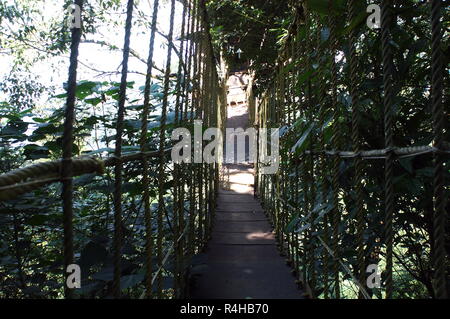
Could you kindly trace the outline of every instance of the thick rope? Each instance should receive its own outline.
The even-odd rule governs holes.
[[[73,125],[75,117],[74,113],[75,107],[75,96],[77,83],[76,83],[78,60],[79,47],[81,36],[81,28],[72,28],[72,34],[68,85],[63,136],[62,138],[63,144],[63,148],[61,174],[62,185],[63,217],[64,239],[64,270],[63,268],[64,278],[67,280],[68,273],[65,272],[69,264],[73,264],[74,259],[73,242],[73,179],[72,181],[73,171],[72,153],[73,145]],[[73,297],[73,290],[69,288],[65,282],[64,287],[65,297],[69,299]],[[83,0],[76,0],[75,5],[79,6],[81,12],[83,4]]]
[[[122,236],[122,173],[123,167],[120,160],[122,149],[122,141],[125,107],[127,83],[128,63],[130,48],[130,41],[133,9],[134,0],[128,0],[127,7],[127,15],[125,27],[125,34],[123,54],[121,79],[119,91],[118,111],[117,115],[116,136],[116,145],[114,154],[117,159],[114,169],[115,174],[114,191],[114,241],[113,239],[114,251],[113,262],[114,266],[113,289],[113,294],[115,298],[120,298],[121,292],[120,286],[121,270],[121,258]]]
[[[184,181],[182,177],[181,168],[179,164],[174,164],[173,176],[174,186],[174,199],[173,203],[174,221],[174,232],[175,238],[179,237],[182,225],[184,200],[181,188],[184,188]],[[183,254],[182,249],[182,241],[176,241],[174,251],[175,263],[174,284],[175,296],[179,298],[181,289],[181,271]],[[182,93],[182,74],[183,70],[181,62],[179,64],[177,74],[175,110],[175,125],[178,127],[180,123],[180,113],[182,116],[182,101],[181,97]],[[186,18],[188,4],[184,4],[183,7],[182,20],[180,34],[181,41],[180,48],[180,60],[184,55],[184,41]]]
[[[191,78],[191,74],[194,56],[193,52],[194,44],[194,39],[191,39],[189,43],[189,49],[186,50],[186,54],[185,59],[188,58],[187,68],[188,72],[186,78],[184,82],[184,88],[186,96],[186,100],[183,118],[183,121],[187,122],[188,118],[187,115],[189,110],[191,111],[190,106],[193,102],[188,99],[190,94],[192,99]],[[190,18],[188,21],[188,31],[191,36],[191,38],[194,33],[195,27],[195,12],[196,8],[195,4],[195,0],[191,0],[193,1],[189,3],[189,10]],[[192,117],[192,111],[190,117]]]
[[[62,160],[56,160],[33,164],[27,167],[17,169],[5,174],[0,175],[0,200],[11,200],[22,194],[26,193],[41,187],[61,180],[61,170]],[[86,157],[72,158],[73,173],[73,177],[85,174],[94,173],[102,175],[105,167],[115,166],[117,162],[126,163],[134,161],[140,161],[144,158],[154,158],[158,157],[159,151],[149,151],[145,152],[140,152],[124,155],[119,158],[112,156],[103,160],[97,157]],[[171,152],[172,148],[167,148],[163,151],[167,153]]]
[[[447,218],[444,182],[444,161],[441,154],[436,153],[434,157],[434,249],[433,253],[434,275],[434,283],[435,297],[441,299],[447,299],[446,278],[446,267],[445,230]],[[431,5],[432,50],[432,86],[431,90],[432,108],[434,147],[438,149],[442,149],[444,140],[445,116],[442,102],[443,90],[443,68],[441,42],[442,37],[441,24],[441,14],[442,0],[432,0]]]
[[[288,121],[290,127],[295,123],[296,119],[296,109],[294,101],[295,92],[294,88],[295,70],[293,70],[289,73],[288,90],[288,104],[290,109]],[[288,176],[288,188],[290,189],[294,188],[294,201],[297,201],[298,197],[298,194],[296,174],[297,173],[293,167],[292,162],[292,154],[288,154],[289,171],[292,172]],[[290,239],[289,240],[291,244],[291,261],[295,272],[298,267],[298,242],[296,234],[293,232],[288,235]],[[296,34],[292,36],[291,41],[290,53],[291,57],[291,63],[295,64],[297,58],[296,53]],[[295,211],[289,210],[290,213],[288,217],[288,221],[292,219],[294,215]]]
[[[319,88],[319,117],[318,122],[322,127],[325,123],[325,111],[327,107],[326,104],[327,89],[326,84],[327,74],[324,63],[319,60],[319,75],[320,79]],[[321,185],[320,190],[322,197],[323,205],[327,200],[326,196],[327,190],[327,185],[326,177],[327,165],[325,156],[318,156],[318,167],[321,174],[320,181]],[[329,275],[329,257],[328,253],[324,251],[323,258],[323,275],[324,295],[324,299],[328,299],[329,287],[329,283],[328,279]],[[324,240],[328,245],[329,239],[328,217],[326,214],[323,219]],[[317,46],[321,53],[320,57],[325,56],[325,62],[327,62],[329,55],[328,50],[322,46],[320,37],[318,37],[318,42]],[[324,130],[322,129],[319,133],[319,137],[318,142],[321,147],[325,149]],[[318,25],[324,27],[324,24]]]
[[[393,65],[392,54],[390,46],[391,37],[390,32],[392,21],[392,15],[389,0],[382,0],[381,28],[382,38],[383,79],[384,89],[384,119],[385,145],[386,149],[390,149],[394,147],[393,140],[393,125],[392,110],[394,98],[393,83]],[[394,203],[393,174],[393,153],[388,152],[385,162],[385,234],[386,256],[386,272],[385,276],[386,294],[387,299],[392,298],[393,288],[392,276],[393,266],[393,219]]]
[[[150,183],[148,161],[146,157],[142,157],[142,174],[143,192],[144,216],[146,233],[145,242],[145,255],[146,275],[145,280],[146,294],[146,298],[152,298],[152,262],[153,252],[152,219],[152,215],[150,203]],[[148,118],[150,111],[150,100],[151,80],[153,68],[153,60],[157,18],[158,14],[159,0],[155,0],[153,4],[153,9],[149,51],[147,62],[147,68],[144,91],[144,101],[142,115],[142,123],[140,141],[140,148],[141,152],[145,152],[147,149],[147,140]]]
[[[332,16],[330,19],[330,35],[331,57],[331,83],[332,87],[331,92],[331,107],[333,111],[333,122],[331,143],[335,149],[340,149],[341,132],[341,128],[339,124],[339,118],[340,112],[337,101],[337,68],[335,60],[338,43],[336,35],[336,17]],[[340,217],[339,200],[339,166],[340,160],[338,155],[333,156],[332,169],[332,191],[333,189],[332,197],[333,202],[332,219],[332,233],[333,241],[332,248],[338,257],[339,255],[339,227],[341,216]],[[333,264],[334,286],[334,298],[339,299],[340,294],[339,263],[336,259]]]
[[[358,37],[358,32],[356,28],[351,31],[349,47],[350,45],[350,73],[351,83],[350,92],[352,103],[352,126],[351,130],[352,134],[352,139],[353,151],[357,154],[359,154],[360,150],[359,121],[360,123],[359,82],[358,76],[359,68],[358,57],[356,51],[356,44]],[[365,271],[364,254],[364,242],[363,233],[365,226],[364,222],[362,177],[363,173],[362,168],[362,161],[360,156],[355,157],[355,167],[354,186],[356,194],[355,204],[356,212],[357,262],[357,277],[360,282],[364,282]],[[350,21],[353,21],[359,13],[357,11],[357,2],[362,2],[359,0],[349,0],[349,15]],[[359,298],[362,298],[361,293]]]
[[[164,151],[166,134],[166,125],[168,102],[168,96],[170,80],[170,73],[172,50],[172,45],[171,45],[173,37],[173,27],[175,8],[175,0],[171,0],[170,27],[167,39],[169,44],[167,50],[166,66],[164,80],[163,97],[160,123],[159,148],[160,152],[158,181],[158,210],[157,223],[158,227],[157,242],[157,250],[158,266],[162,268],[163,258],[163,216],[165,213],[164,188],[165,180],[166,180],[165,173]],[[158,298],[162,298],[162,273],[160,273],[156,281]]]
[[[297,27],[296,32],[296,36],[294,41],[295,45],[293,46],[294,52],[293,58],[297,66],[299,64],[300,52],[301,47],[300,34],[300,18],[298,14],[298,10],[296,10],[297,14],[296,19],[296,23]],[[295,253],[296,257],[295,264],[295,270],[297,273],[297,279],[300,280],[301,278],[301,272],[300,257],[301,253],[300,248],[300,235],[294,232],[295,240]],[[296,94],[296,83],[295,79],[299,78],[300,72],[300,68],[296,68],[296,72],[294,72],[293,77],[293,91],[292,89],[294,106],[293,111],[294,111],[293,118],[294,124],[297,120],[297,111],[300,107],[300,103],[294,103]],[[299,197],[300,193],[299,189],[300,187],[300,175],[299,166],[295,164],[295,174],[294,178],[295,184],[295,203],[299,203]],[[298,212],[298,214],[302,213],[298,210],[292,210]],[[293,162],[293,155],[291,158],[291,162]]]
[[[187,113],[189,101],[189,80],[191,71],[192,57],[188,54],[193,43],[186,41],[185,56],[184,60],[187,61],[187,68],[185,72],[182,86],[183,94],[181,109],[183,112],[182,119],[183,123],[187,123]],[[189,164],[183,164],[183,169],[180,169],[182,184],[180,190],[180,195],[179,208],[180,212],[179,217],[179,229],[183,229],[189,225],[185,220],[184,215],[186,196],[187,192],[185,188],[190,186],[187,185],[189,169],[187,169]],[[193,21],[192,10],[192,1],[187,1],[187,25],[186,30],[188,35],[192,30]],[[187,241],[184,235],[179,244],[179,251],[178,251],[180,263],[180,271],[183,271],[183,264],[181,264],[184,257]],[[180,291],[179,295],[181,298],[184,287],[184,283],[180,274],[179,285]],[[184,106],[184,112],[183,109],[183,104]]]
[[[194,174],[189,174],[189,218],[188,249],[188,253],[191,257],[195,252],[195,212],[196,208],[195,195],[195,180]],[[197,54],[195,54],[197,49],[197,44],[198,38],[196,39],[192,39],[193,43],[191,44],[190,53],[192,57],[190,61],[189,69],[193,68],[191,95],[191,99],[189,107],[190,114],[189,121],[192,125],[194,118],[194,106],[196,97],[195,94],[194,84],[195,80],[197,61]],[[193,25],[191,34],[198,34],[199,26],[199,21],[197,17],[198,11],[198,2],[195,0],[193,2],[192,27]],[[194,166],[191,155],[191,162],[190,167],[191,171],[194,171]]]

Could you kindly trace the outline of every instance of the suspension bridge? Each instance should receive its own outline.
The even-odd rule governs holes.
[[[356,29],[348,28],[345,44],[337,30],[339,16],[331,13],[324,19],[304,9],[301,1],[292,7],[293,20],[272,72],[271,83],[260,97],[255,98],[251,83],[227,85],[230,76],[241,76],[227,69],[213,45],[208,14],[204,0],[183,0],[178,46],[174,45],[175,0],[168,1],[171,7],[159,126],[156,139],[151,142],[148,134],[156,27],[160,2],[154,0],[143,102],[140,114],[139,152],[124,152],[124,122],[126,118],[128,61],[133,22],[133,0],[128,0],[120,86],[116,120],[114,152],[109,157],[73,156],[78,57],[83,28],[72,28],[71,33],[70,62],[63,130],[61,159],[38,162],[0,175],[0,200],[8,206],[23,195],[53,184],[61,184],[61,221],[64,230],[62,275],[67,278],[66,267],[79,262],[74,241],[74,220],[77,214],[74,178],[85,174],[110,175],[112,179],[111,209],[113,216],[110,247],[113,270],[105,296],[123,297],[124,276],[128,275],[124,260],[124,244],[130,234],[124,225],[126,195],[123,190],[128,171],[139,170],[133,182],[139,185],[144,225],[144,244],[141,250],[143,276],[139,286],[140,298],[342,298],[344,290],[353,290],[354,297],[371,299],[380,291],[383,298],[392,298],[395,293],[393,274],[396,265],[394,228],[396,219],[394,176],[395,163],[402,159],[423,156],[433,156],[433,190],[432,239],[433,289],[436,298],[447,298],[448,262],[445,245],[447,221],[444,160],[449,152],[444,141],[443,71],[441,1],[431,1],[430,21],[431,71],[429,75],[431,113],[429,126],[433,133],[433,142],[428,145],[396,146],[394,142],[395,73],[392,52],[392,1],[382,0],[381,33],[382,84],[377,88],[383,96],[380,122],[386,142],[377,149],[366,149],[361,140],[363,87],[357,75],[362,47],[362,40]],[[262,164],[257,157],[255,163],[173,163],[170,156],[173,144],[169,134],[174,127],[191,127],[198,118],[206,126],[224,130],[228,127],[281,128],[279,170],[273,175],[261,175]],[[366,168],[376,162],[382,167],[383,191],[375,237],[366,235],[371,222],[366,213],[370,204]],[[382,287],[367,287],[367,266],[382,260]],[[339,73],[350,72],[350,98],[345,108],[339,100],[338,92],[344,84]],[[327,41],[321,41],[323,34],[303,37],[304,28],[320,23],[327,31]],[[346,23],[358,18],[357,1],[350,0],[345,10]],[[306,127],[294,150],[290,146],[300,122]],[[77,298],[77,290],[64,286],[64,298]],[[311,76],[322,79],[317,87],[311,88]],[[167,113],[173,109],[175,122],[169,125]],[[355,235],[356,242],[345,241],[349,233]],[[341,48],[344,44],[347,51],[343,63]],[[174,54],[179,62],[174,76]],[[344,140],[349,140],[352,148],[346,150]],[[174,279],[168,287],[165,282],[167,277]],[[74,2],[83,9],[83,0]],[[175,75],[175,88],[170,84]]]

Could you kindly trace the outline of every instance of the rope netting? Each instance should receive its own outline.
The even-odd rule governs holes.
[[[327,298],[373,298],[392,298],[396,286],[392,275],[402,264],[395,252],[402,249],[395,240],[404,235],[394,231],[397,215],[403,210],[395,202],[404,195],[397,192],[394,185],[398,180],[398,174],[394,177],[394,168],[401,159],[429,156],[434,158],[434,197],[433,232],[425,239],[434,243],[431,249],[434,268],[433,278],[435,297],[446,298],[446,267],[448,261],[445,249],[446,201],[443,165],[449,150],[444,146],[443,72],[441,43],[442,39],[441,20],[441,1],[431,1],[430,21],[432,31],[430,65],[430,85],[432,109],[430,129],[434,142],[429,145],[394,145],[394,112],[398,112],[398,96],[402,86],[394,81],[393,45],[392,30],[395,26],[393,1],[381,1],[381,28],[370,31],[374,37],[369,38],[361,31],[365,16],[361,13],[367,6],[365,1],[349,0],[345,9],[338,2],[330,1],[327,13],[318,14],[302,4],[294,5],[295,16],[280,52],[270,88],[266,90],[258,105],[256,127],[280,128],[280,168],[276,175],[257,174],[255,182],[258,193],[277,232],[281,250],[301,283],[312,296]],[[384,136],[384,149],[368,149],[369,141],[361,136],[363,129],[362,112],[374,113],[378,108],[381,112],[380,126]],[[367,86],[361,84],[368,79],[373,79],[378,71],[382,82],[374,90],[380,97],[380,104],[373,104],[368,108]],[[360,58],[374,53],[373,62],[380,58],[379,69],[372,67],[373,73],[361,77],[361,64],[369,64]],[[366,281],[370,273],[366,269],[371,264],[377,265],[381,283],[379,287],[369,288]],[[378,193],[370,190],[374,183],[380,183],[383,191]],[[376,176],[379,169],[384,170],[384,177],[380,182]],[[378,48],[371,47],[374,43],[382,43]],[[416,202],[422,202],[424,198],[416,198]]]
[[[124,125],[127,118],[127,89],[128,61],[130,53],[130,38],[133,31],[133,12],[136,4],[132,0],[127,3],[121,74],[115,131],[115,146],[113,155],[106,158],[87,156],[73,158],[73,152],[79,46],[83,28],[73,28],[63,136],[63,155],[61,160],[41,162],[0,175],[0,199],[6,202],[49,184],[62,183],[63,222],[64,236],[64,279],[71,274],[65,271],[68,266],[79,262],[74,246],[74,194],[77,190],[73,181],[74,177],[91,173],[106,176],[112,183],[112,197],[107,199],[112,201],[113,222],[111,226],[113,237],[111,249],[113,270],[109,295],[119,299],[123,292],[124,278],[127,274],[124,247],[130,240],[130,231],[124,228],[124,221],[128,212],[129,195],[123,189],[133,183],[142,190],[139,201],[141,209],[138,217],[143,219],[145,224],[143,255],[144,274],[142,298],[154,298],[180,297],[186,294],[186,279],[191,258],[202,249],[209,237],[217,189],[218,163],[171,162],[172,139],[170,134],[175,127],[191,128],[195,120],[200,120],[209,127],[218,127],[219,105],[218,94],[219,80],[207,21],[205,4],[203,0],[170,1],[164,6],[170,6],[169,31],[164,37],[167,41],[160,110],[160,120],[156,140],[150,131],[150,114],[155,108],[151,95],[154,68],[155,36],[162,5],[159,0],[153,1],[145,85],[143,91],[143,104],[140,116],[141,124],[138,152],[124,154],[123,145],[125,140]],[[73,298],[76,290],[64,285],[66,298]],[[168,123],[168,112],[175,112],[174,122]],[[83,9],[83,0],[76,0],[74,4]],[[177,9],[182,21],[174,21]],[[126,175],[137,169],[133,173],[137,178],[131,179]],[[169,277],[174,279],[169,285],[163,282]],[[172,71],[177,64],[176,75]],[[179,30],[174,30],[177,23]]]

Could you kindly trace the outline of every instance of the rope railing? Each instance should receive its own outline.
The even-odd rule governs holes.
[[[394,74],[396,66],[392,36],[398,10],[392,1],[385,0],[377,2],[381,7],[380,30],[362,30],[366,26],[359,10],[365,10],[366,1],[348,0],[346,7],[334,8],[330,0],[327,15],[318,15],[305,2],[292,4],[294,19],[276,60],[271,83],[258,102],[255,127],[264,128],[281,127],[279,169],[275,175],[263,175],[260,168],[264,163],[258,163],[256,170],[257,195],[268,213],[280,243],[280,250],[304,287],[311,290],[312,297],[323,298],[394,298],[396,294],[396,273],[403,264],[393,260],[402,249],[395,234],[400,228],[397,215],[402,209],[395,201],[405,196],[397,190],[398,174],[395,170],[407,160],[428,161],[434,168],[434,212],[428,236],[430,263],[433,274],[434,297],[446,298],[448,275],[448,257],[445,250],[446,234],[446,197],[444,163],[450,153],[448,142],[444,141],[445,117],[443,106],[443,76],[442,53],[439,47],[442,40],[441,19],[441,1],[430,1],[432,37],[430,63],[430,103],[433,107],[429,127],[434,141],[427,145],[396,145],[395,138],[399,110],[397,95],[403,94]],[[380,64],[369,69],[383,82],[374,90],[380,97],[381,110],[380,124],[383,143],[372,143],[363,133],[363,113],[367,112],[361,67],[368,64],[362,58],[369,48],[367,35],[362,32],[368,33],[381,44],[372,52],[374,61],[379,58]],[[380,265],[382,285],[378,288],[368,288],[366,268],[372,264]],[[355,292],[348,292],[348,279],[353,282]],[[345,93],[350,97],[345,103],[337,97]],[[375,182],[381,191],[372,190]],[[266,149],[274,146],[268,140]],[[384,172],[384,178],[378,175],[380,170]],[[303,149],[296,149],[299,143]],[[381,242],[375,245],[369,241]]]
[[[305,151],[304,154],[335,156],[342,158],[354,158],[359,157],[363,159],[384,159],[389,156],[393,156],[399,159],[413,157],[421,155],[430,154],[450,154],[450,149],[439,149],[435,147],[431,146],[414,146],[410,147],[395,147],[377,150],[360,151],[356,152],[352,151],[335,151],[331,150],[317,151]]]
[[[48,184],[60,181],[60,176],[62,160],[55,160],[34,164],[27,167],[17,169],[5,174],[0,175],[0,200],[10,199]],[[385,159],[391,151],[397,159],[428,154],[450,154],[450,150],[446,149],[440,150],[432,146],[414,146],[410,147],[402,147],[390,149],[386,149],[363,151],[357,153],[349,151],[305,151],[304,154],[325,155],[333,157],[348,158],[354,158],[359,156],[363,159]],[[115,156],[108,157],[104,159],[86,156],[72,159],[74,170],[73,176],[77,176],[92,173],[103,174],[105,167],[114,166],[117,160]],[[124,154],[118,159],[122,164],[126,163],[151,158],[155,158],[159,156],[159,151],[144,151],[130,154]],[[29,180],[37,177],[45,176],[45,179],[41,179],[30,181]],[[164,153],[170,153],[173,148],[165,148]],[[300,158],[302,154],[296,156]]]
[[[23,168],[16,169],[10,172],[0,175],[0,200],[9,200],[15,198],[20,195],[29,192],[45,185],[61,181],[62,160],[56,160],[54,161],[48,161],[31,165]],[[113,167],[118,162],[124,164],[130,162],[141,160],[143,158],[155,158],[159,156],[159,151],[148,151],[146,152],[138,152],[131,154],[124,154],[118,158],[113,156],[102,159],[98,157],[91,157],[87,156],[78,158],[72,158],[73,173],[71,177],[94,173],[101,175],[104,173],[105,167]],[[166,148],[163,153],[169,153],[173,148]]]
[[[127,207],[129,197],[124,190],[125,184],[134,183],[142,189],[142,194],[138,196],[142,209],[135,218],[142,218],[144,226],[142,273],[146,274],[140,286],[140,298],[181,298],[185,295],[188,278],[190,259],[202,250],[210,234],[217,190],[218,164],[195,163],[192,157],[190,163],[171,163],[170,156],[172,151],[170,134],[173,127],[191,127],[194,119],[203,120],[209,127],[218,127],[218,108],[226,107],[218,102],[219,82],[204,0],[171,1],[167,4],[170,12],[169,31],[166,36],[156,29],[162,4],[157,0],[152,1],[152,13],[142,110],[140,115],[141,125],[138,141],[139,152],[131,153],[123,152],[124,137],[124,123],[126,119],[128,60],[133,29],[134,0],[127,0],[121,76],[116,118],[114,155],[105,158],[90,156],[72,157],[74,133],[76,124],[74,110],[76,103],[78,49],[83,28],[73,28],[64,126],[62,159],[36,163],[0,175],[0,201],[12,209],[23,194],[32,192],[52,183],[62,183],[64,243],[64,278],[68,279],[67,266],[80,262],[73,247],[80,247],[73,224],[78,217],[78,206],[74,207],[78,187],[72,178],[88,174],[105,175],[104,181],[112,185],[111,197],[105,198],[106,210],[113,212],[113,220],[107,228],[112,239],[111,251],[113,273],[107,297],[122,298],[124,292],[121,282],[128,275],[124,262],[124,247],[132,235],[124,227],[130,217]],[[151,89],[155,67],[154,58],[156,32],[168,42],[162,81],[162,103],[159,107],[152,104]],[[150,111],[154,111],[160,111],[159,130],[156,137],[148,133]],[[65,298],[74,298],[81,292],[64,285]],[[163,279],[168,276],[174,277],[173,284],[170,288],[163,284]],[[168,112],[175,110],[174,125],[168,125]],[[178,66],[174,84],[172,72],[177,56]],[[127,176],[130,170],[135,171],[138,177],[133,179]],[[175,21],[175,12],[182,13],[182,21]],[[82,8],[82,1],[78,0],[74,3]],[[174,268],[166,266],[174,259]],[[110,208],[110,198],[114,205]],[[181,29],[175,29],[176,23]]]

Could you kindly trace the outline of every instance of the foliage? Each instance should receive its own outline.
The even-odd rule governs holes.
[[[1,297],[57,298],[62,296],[62,231],[61,206],[59,198],[62,186],[55,184],[0,204],[0,285]],[[111,295],[112,268],[112,191],[113,187],[112,172],[109,168],[104,176],[89,174],[74,178],[74,184],[76,188],[74,202],[75,251],[81,252],[75,257],[83,269],[81,297],[106,297]],[[7,102],[3,102],[1,110],[4,123],[0,128],[1,172],[6,172],[35,160],[54,159],[60,158],[63,116],[62,108],[58,108],[48,117],[38,117],[33,114],[33,109],[15,111]],[[79,81],[76,93],[78,99],[74,151],[75,155],[109,156],[113,153],[116,105],[118,98],[119,83],[111,82]],[[125,164],[124,195],[123,207],[124,215],[123,228],[124,236],[122,286],[125,295],[138,297],[143,288],[143,250],[145,238],[142,201],[142,185],[140,181],[140,163]],[[128,82],[130,97],[134,94],[137,98],[128,100],[127,117],[124,127],[124,153],[135,153],[138,149],[141,124],[140,116],[143,88],[136,88],[134,82]],[[162,98],[160,82],[155,81],[151,88],[152,106],[148,127],[148,149],[154,150],[159,138],[160,113],[159,106]],[[171,225],[171,181],[166,184],[166,198],[168,214],[164,232],[168,243],[172,235]],[[152,212],[157,211],[157,176],[151,175]],[[171,261],[168,261],[165,271],[164,289],[171,289]],[[167,118],[168,138],[174,118],[172,110]],[[65,93],[52,97],[62,103],[66,97]],[[154,160],[149,163],[152,171],[156,171],[158,162]],[[171,96],[169,108],[174,108]],[[155,218],[153,228],[157,227]]]
[[[209,15],[211,23],[211,31],[213,39],[217,52],[222,52],[231,69],[238,69],[247,63],[251,61],[252,68],[256,73],[255,77],[256,81],[255,86],[257,92],[262,93],[263,86],[267,85],[277,57],[280,46],[280,40],[286,32],[286,28],[292,20],[291,11],[286,1],[267,1],[249,0],[245,1],[231,0],[223,1],[207,1]],[[236,53],[239,48],[243,52],[240,59],[238,57]]]
[[[285,65],[280,72],[286,77],[293,77],[293,89],[299,97],[298,101],[302,109],[296,121],[286,130],[290,133],[284,136],[282,153],[291,152],[297,160],[284,163],[291,168],[290,174],[294,175],[299,156],[306,150],[337,150],[331,139],[333,128],[337,125],[341,138],[339,150],[352,150],[350,96],[351,83],[349,65],[349,30],[354,27],[358,34],[358,67],[360,122],[359,132],[363,150],[384,149],[383,104],[381,42],[380,31],[367,29],[365,22],[366,16],[362,15],[345,25],[345,10],[336,10],[338,42],[337,57],[338,112],[340,116],[338,122],[331,121],[331,115],[334,111],[331,106],[331,72],[330,58],[326,58],[326,49],[329,44],[328,11],[322,8],[326,1],[309,1],[311,9],[315,15],[311,23],[302,25],[299,30],[298,39],[303,47],[299,58]],[[433,266],[432,262],[433,246],[433,157],[429,154],[396,160],[394,170],[395,213],[394,228],[394,289],[396,298],[423,298],[435,296],[432,283]],[[430,145],[433,138],[430,95],[430,55],[429,6],[422,2],[414,1],[404,1],[394,7],[397,22],[393,28],[393,39],[390,43],[394,59],[394,95],[394,146],[401,147]],[[384,264],[384,252],[383,248],[384,196],[383,160],[365,160],[363,169],[364,199],[364,216],[367,227],[364,232],[366,263]],[[341,161],[339,168],[339,183],[341,188],[340,203],[343,215],[340,226],[342,240],[339,244],[344,262],[356,269],[356,220],[354,205],[356,198],[353,186],[355,171],[354,160],[348,159]],[[312,165],[310,156],[299,158],[306,162],[305,166],[314,168],[316,182],[324,177],[325,193],[319,183],[315,186],[316,193],[312,213],[318,216],[315,225],[324,224],[324,217],[330,210],[329,192],[331,191],[332,157],[328,157],[326,171],[321,171],[316,160]],[[301,232],[312,227],[308,218],[297,214],[292,219],[287,230]],[[442,48],[445,53],[449,50],[448,23],[446,27]],[[321,89],[325,87],[324,114],[320,118]],[[302,191],[299,198],[290,197],[290,202],[305,205]],[[445,182],[450,181],[448,157],[445,164]],[[318,240],[315,244],[320,254],[326,253]],[[448,21],[449,13],[448,7],[444,12],[443,21]],[[322,273],[322,263],[316,263],[317,273]],[[446,70],[444,82],[448,88],[449,74]],[[450,141],[450,132],[445,130],[445,141]],[[450,241],[447,237],[447,256],[450,252]],[[324,144],[319,144],[319,136],[323,134]],[[317,235],[323,235],[323,228],[318,228]],[[448,55],[444,59],[448,71]],[[448,201],[446,211],[450,211]],[[309,175],[312,169],[306,168]]]
[[[4,69],[2,64],[0,86],[0,174],[40,161],[59,159],[61,155],[66,83],[46,86],[41,81],[54,75],[48,67],[55,65],[66,73],[70,40],[66,11],[71,1],[37,1],[20,0],[0,3],[0,54],[9,56]],[[63,241],[61,198],[61,185],[56,183],[0,204],[0,298],[61,298],[63,291]],[[111,297],[113,215],[112,196],[114,172],[107,167],[103,176],[88,174],[74,178],[74,220],[75,262],[82,264],[82,288],[78,293],[80,297]],[[116,139],[117,106],[120,84],[105,72],[95,70],[95,76],[77,82],[73,156],[91,155],[103,158],[113,155]],[[121,284],[124,296],[139,297],[143,290],[144,248],[144,228],[140,161],[124,165],[123,194],[123,227],[124,240]],[[105,45],[111,50],[120,50],[116,45],[97,41],[101,28],[123,26],[123,2],[116,0],[84,1],[83,16],[83,41]],[[127,94],[122,153],[136,153],[139,149],[143,100],[143,85],[131,80],[127,85]],[[156,150],[160,137],[162,94],[162,77],[157,74],[153,76],[147,134],[147,150]],[[167,207],[162,234],[165,239],[163,249],[167,249],[173,239],[172,221],[173,181],[168,180],[164,187],[164,195]],[[174,111],[176,80],[170,77],[166,125],[168,146],[175,118]],[[151,208],[154,215],[157,210],[157,159],[149,159]],[[163,289],[169,295],[173,286],[173,262],[170,258],[162,272],[164,276]],[[138,15],[134,23],[148,27],[148,17]],[[41,63],[45,65],[46,74],[41,77],[35,74],[36,67]],[[131,57],[143,60],[133,49]],[[156,259],[153,269],[157,270]],[[157,227],[155,218],[153,228]]]

